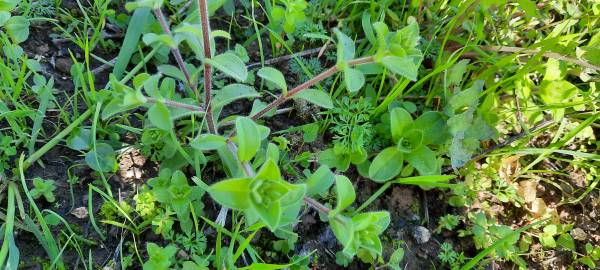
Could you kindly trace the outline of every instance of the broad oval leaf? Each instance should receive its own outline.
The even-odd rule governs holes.
[[[344,216],[339,215],[329,220],[329,223],[334,234],[340,243],[345,247],[350,246],[354,239],[354,235],[355,235],[352,221],[348,218]]]
[[[259,130],[257,125],[250,118],[244,117],[238,117],[236,120],[235,125],[237,133],[238,149],[238,158],[241,162],[245,162],[251,160],[256,154],[260,146],[261,139]]]
[[[416,81],[417,78],[418,68],[410,57],[386,56],[382,58],[381,63],[392,72],[397,74],[403,76],[412,81]]]
[[[340,175],[335,175],[335,184],[336,198],[337,200],[335,209],[329,214],[333,216],[341,212],[352,204],[356,198],[356,194],[353,186],[350,180],[346,176]]]
[[[0,9],[0,27],[4,25],[7,20],[11,17],[11,13],[7,11],[2,11],[4,10]],[[0,1],[1,3],[1,0]]]
[[[13,10],[21,1],[22,0],[0,0],[0,11],[5,11],[9,12]]]
[[[439,163],[437,157],[433,151],[426,146],[422,145],[405,156],[408,163],[412,166],[418,171],[420,175],[431,175],[440,174],[441,168]]]
[[[262,206],[264,205],[259,205],[253,204],[253,208],[260,218],[267,226],[271,231],[275,231],[279,225],[281,219],[282,209],[280,202],[274,202],[268,207]],[[250,199],[251,203],[254,202]]]
[[[143,35],[142,39],[143,41],[146,45],[150,45],[156,43],[167,45],[169,47],[173,48],[177,46],[177,42],[169,35],[165,34],[163,34],[148,33]]]
[[[256,97],[260,96],[253,87],[247,85],[241,84],[230,84],[218,90],[213,100],[213,108],[219,108],[231,103],[232,102],[239,99]]]
[[[68,147],[75,150],[86,150],[90,148],[91,142],[91,132],[89,129],[81,128],[76,128],[69,136],[66,141]]]
[[[395,108],[390,111],[390,126],[392,138],[393,142],[397,143],[413,122],[412,117],[409,112],[402,108]]]
[[[110,172],[114,171],[117,167],[116,157],[115,156],[115,152],[111,146],[107,144],[103,143],[98,143],[95,150],[96,151],[92,150],[85,155],[85,161],[87,165],[91,168],[96,171],[106,172]]]
[[[326,93],[323,91],[315,89],[306,89],[294,95],[294,98],[300,98],[305,100],[318,106],[329,109],[333,108],[333,103],[331,98],[328,93]]]
[[[287,93],[287,85],[285,79],[285,78],[282,73],[278,70],[274,68],[270,67],[262,67],[257,73],[258,76],[274,84],[282,90],[284,94]]]
[[[170,117],[170,113],[167,107],[161,102],[156,102],[148,111],[148,117],[151,123],[158,128],[162,130],[169,131],[173,130],[173,124]]]
[[[376,182],[384,182],[391,179],[397,175],[402,170],[403,164],[403,154],[394,147],[388,147],[379,153],[374,159],[371,164],[369,168],[369,177]]]
[[[337,37],[337,54],[338,60],[337,58],[338,63],[343,62],[345,62],[354,58],[355,56],[355,45],[353,40],[338,29],[334,29],[334,30]]]
[[[223,180],[214,184],[209,187],[208,192],[215,201],[222,205],[233,209],[242,210],[246,209],[251,207],[250,192],[250,185],[251,179],[245,178],[237,178],[231,179]]]
[[[429,111],[424,113],[420,116],[414,121],[414,127],[422,130],[424,135],[423,140],[423,145],[434,144],[440,144],[444,143],[449,136],[449,132],[447,131],[446,122],[443,117],[441,113],[434,111]]]
[[[5,21],[4,27],[9,36],[16,42],[14,43],[20,43],[26,41],[29,36],[29,29],[30,23],[28,19],[22,16],[14,16]]]
[[[222,136],[214,134],[202,134],[191,142],[190,145],[194,148],[201,151],[215,150],[221,147],[226,145],[226,139]]]
[[[226,52],[226,53],[218,55],[210,59],[205,59],[210,65],[218,69],[228,75],[240,81],[244,81],[247,79],[248,73],[247,69],[243,61],[235,54],[230,52]]]
[[[344,71],[344,80],[346,87],[347,88],[349,92],[354,93],[361,89],[364,85],[365,83],[365,79],[364,75],[360,70],[351,68],[346,68]]]
[[[307,195],[309,196],[322,195],[330,188],[333,183],[335,178],[334,175],[328,167],[322,164],[316,171],[307,178],[306,182],[307,190]]]

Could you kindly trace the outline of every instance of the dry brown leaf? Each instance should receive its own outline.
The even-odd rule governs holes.
[[[537,198],[532,202],[530,210],[535,218],[538,218],[542,216],[546,213],[547,209],[547,206],[544,200],[540,198]]]
[[[534,180],[523,180],[525,181],[520,181],[518,187],[517,194],[523,198],[526,203],[530,203],[534,201],[536,199],[537,187],[538,181]]]
[[[70,213],[80,219],[84,219],[87,218],[88,214],[88,212],[86,207],[79,207],[75,209]]]
[[[508,183],[512,183],[512,179],[514,174],[520,169],[520,165],[519,160],[521,156],[519,155],[515,155],[502,159],[502,164],[499,169],[498,172],[500,178],[508,182]]]

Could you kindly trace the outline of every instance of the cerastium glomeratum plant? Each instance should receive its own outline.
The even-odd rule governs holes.
[[[271,129],[255,122],[288,101],[299,98],[324,107],[332,107],[329,93],[311,87],[341,71],[345,89],[352,93],[357,92],[365,83],[365,75],[360,66],[367,65],[380,70],[386,69],[409,80],[415,80],[422,56],[418,48],[418,26],[412,18],[406,27],[393,33],[381,22],[372,25],[378,39],[373,43],[375,55],[356,57],[354,40],[335,28],[337,39],[337,63],[319,74],[289,90],[283,73],[272,67],[262,67],[256,75],[279,89],[282,93],[269,103],[255,102],[249,116],[228,116],[220,123],[223,107],[239,99],[256,99],[261,96],[252,85],[245,84],[248,78],[248,71],[242,60],[231,50],[220,54],[215,53],[215,37],[209,25],[209,12],[206,0],[197,0],[198,23],[186,20],[172,29],[161,9],[163,0],[141,0],[126,4],[129,11],[138,8],[151,8],[161,27],[163,33],[146,33],[143,39],[147,46],[169,48],[179,67],[162,68],[155,74],[139,73],[133,80],[132,86],[124,84],[113,77],[110,81],[110,92],[101,102],[105,103],[101,118],[106,120],[116,114],[139,107],[147,107],[146,127],[161,130],[168,134],[179,161],[169,163],[171,168],[161,168],[161,175],[150,183],[152,188],[160,190],[161,199],[172,203],[183,231],[191,231],[189,220],[191,202],[206,192],[223,207],[217,221],[224,225],[228,208],[243,212],[246,226],[261,224],[277,234],[292,229],[304,204],[326,215],[334,233],[343,246],[345,255],[352,257],[361,250],[376,256],[381,255],[382,245],[379,236],[391,222],[389,212],[345,212],[357,197],[351,181],[343,175],[334,175],[327,166],[322,166],[305,180],[294,183],[283,179],[278,165],[279,153],[276,145],[267,141]],[[217,181],[202,179],[201,168],[209,161],[208,156],[221,160],[227,179]],[[332,210],[317,201],[335,183],[336,205]],[[213,90],[213,68],[229,77],[232,82],[219,89]],[[197,67],[184,60],[180,46],[186,44],[203,63]],[[197,186],[192,187],[183,181],[184,174],[178,169],[191,165],[197,174],[191,178]],[[175,90],[174,78],[183,81],[186,85],[181,93]],[[235,129],[219,131],[222,123],[234,121]],[[211,186],[204,182],[214,182]]]

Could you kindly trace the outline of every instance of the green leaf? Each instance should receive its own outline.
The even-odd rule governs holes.
[[[356,194],[353,186],[350,180],[346,176],[340,175],[336,175],[335,177],[336,205],[335,209],[330,212],[331,216],[335,215],[341,212],[352,204],[356,198]]]
[[[403,136],[404,132],[411,127],[413,121],[412,117],[409,112],[402,108],[395,108],[390,111],[390,126],[392,137],[393,142],[397,143]]]
[[[344,71],[344,80],[346,87],[347,88],[349,92],[354,93],[361,89],[364,85],[365,83],[365,79],[364,75],[360,70],[351,68],[346,68]]]
[[[278,70],[274,68],[270,67],[262,67],[257,73],[258,76],[274,84],[282,90],[285,95],[287,92],[287,85],[284,77],[282,73]]]
[[[213,108],[220,108],[225,106],[233,102],[233,101],[245,98],[251,98],[260,96],[253,87],[247,85],[241,84],[230,84],[226,86],[215,92],[217,92],[213,100]]]
[[[4,27],[9,36],[12,38],[15,43],[20,43],[26,40],[29,36],[29,29],[30,23],[28,19],[22,16],[14,16],[5,21]]]
[[[524,10],[526,15],[529,17],[536,17],[537,15],[537,7],[535,3],[529,0],[517,0],[518,3],[520,7]]]
[[[308,177],[306,181],[307,191],[307,196],[323,195],[330,188],[333,183],[335,178],[334,175],[328,167],[322,164],[315,172]]]
[[[571,235],[567,233],[563,233],[558,237],[557,241],[556,241],[558,245],[568,250],[572,251],[576,251],[575,247],[575,243],[574,240]]]
[[[392,72],[397,74],[403,76],[412,81],[416,81],[418,73],[418,67],[413,61],[410,57],[386,56],[381,59],[381,63]]]
[[[298,98],[303,99],[318,106],[328,109],[330,109],[334,107],[333,103],[329,94],[323,91],[315,89],[307,89],[300,92],[293,96],[293,98]]]
[[[114,149],[110,145],[103,143],[98,143],[96,146],[96,151],[92,151],[88,152],[85,156],[85,161],[87,165],[95,171],[110,172],[114,171],[116,169],[117,165]]]
[[[89,129],[81,128],[76,128],[69,136],[66,141],[68,147],[75,150],[86,150],[90,148],[91,144],[91,132]]]
[[[138,41],[139,41],[145,28],[139,26],[149,25],[153,18],[149,8],[142,8],[134,11],[129,22],[123,42],[119,50],[119,53],[112,72],[117,79],[121,79],[130,61],[132,56],[137,50]]]
[[[147,45],[151,45],[157,43],[166,45],[171,48],[175,48],[176,47],[178,43],[170,36],[172,35],[163,34],[147,33],[145,34],[144,34],[142,38],[143,42]]]
[[[167,107],[161,102],[156,102],[148,111],[148,118],[153,125],[162,130],[167,131],[171,131],[173,128],[173,123],[170,117],[170,113]]]
[[[400,270],[402,269],[400,265],[401,261],[403,260],[404,254],[404,250],[403,248],[399,248],[395,250],[390,257],[389,261],[388,261],[387,265],[394,270]]]
[[[441,170],[440,164],[438,162],[437,157],[433,151],[426,146],[422,145],[405,156],[405,157],[409,164],[415,168],[419,173],[421,175],[432,175],[439,174]]]
[[[443,117],[441,113],[434,111],[429,111],[424,113],[420,116],[413,122],[413,126],[418,129],[422,130],[424,135],[423,140],[423,145],[436,144],[443,144],[449,136],[449,132],[447,131],[446,122]]]
[[[336,168],[342,172],[347,170],[350,164],[350,157],[347,155],[337,155],[334,150],[333,148],[330,148],[320,152],[319,155],[318,159],[320,164],[326,165],[333,168]]]
[[[349,60],[353,59],[355,56],[355,48],[354,41],[338,29],[335,27],[334,31],[337,37],[337,57],[338,57],[337,61],[338,65],[341,63],[345,63]],[[340,68],[340,70],[344,70],[344,68]]]
[[[0,10],[0,27],[2,27],[11,16],[11,13],[7,11],[4,11]]]
[[[250,192],[250,185],[251,179],[245,178],[237,178],[233,179],[229,179],[220,181],[214,184],[209,187],[208,192],[215,201],[222,205],[233,209],[242,210],[247,209],[251,207]]]
[[[419,129],[411,129],[407,131],[406,132],[402,138],[397,142],[397,149],[400,151],[404,153],[410,153],[422,146],[423,140],[423,131]]]
[[[196,149],[202,151],[215,150],[226,145],[226,140],[227,139],[222,136],[214,134],[203,134],[194,139],[189,145]]]
[[[268,159],[257,173],[255,177],[255,179],[277,180],[281,180],[281,174],[276,162],[272,159]]]
[[[238,117],[236,120],[235,125],[237,133],[238,147],[238,157],[241,162],[245,162],[251,160],[256,154],[260,146],[261,139],[258,127],[250,118],[244,117]]]
[[[125,7],[127,11],[131,11],[138,8],[143,8],[158,9],[162,6],[163,2],[163,0],[136,0],[138,1],[134,1],[126,3]]]
[[[376,182],[384,182],[391,179],[400,173],[402,169],[403,163],[403,156],[402,152],[398,151],[396,147],[388,147],[379,153],[373,160],[369,169],[369,177]]]
[[[20,0],[0,0],[0,11],[5,11],[10,12],[22,1]]]
[[[557,80],[549,81],[543,80],[541,84],[539,94],[543,101],[547,104],[559,104],[564,102],[568,100],[573,97],[576,93],[581,92],[578,87],[571,83],[565,80]]]
[[[338,240],[344,247],[349,246],[353,242],[355,233],[354,234],[353,224],[350,219],[341,215],[339,215],[334,218],[329,219],[329,223],[334,234]]]
[[[594,260],[589,257],[585,256],[587,257],[583,257],[578,260],[581,263],[587,266],[591,269],[592,269],[596,268],[596,264],[595,264]]]
[[[262,206],[264,205],[258,204],[254,204],[254,209],[259,216],[262,221],[268,226],[271,231],[275,231],[278,227],[281,219],[281,213],[282,211],[280,202],[275,202],[266,207]],[[251,202],[255,202],[252,199]]]
[[[247,79],[248,73],[246,66],[243,62],[238,56],[231,52],[226,52],[226,53],[218,55],[210,59],[205,59],[210,65],[216,68],[239,81],[244,81]]]
[[[376,61],[380,61],[383,56],[385,55],[386,49],[386,41],[389,33],[389,29],[385,23],[381,22],[375,22],[372,26],[375,31],[376,35],[377,44],[377,52],[375,56]]]

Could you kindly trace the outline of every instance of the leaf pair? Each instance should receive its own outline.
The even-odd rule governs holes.
[[[204,193],[201,187],[197,186],[190,186],[184,173],[178,170],[174,171],[174,172],[167,168],[161,170],[158,177],[153,178],[148,181],[148,183],[152,188],[152,192],[157,201],[170,206],[175,212],[179,220],[182,230],[188,234],[191,234],[192,226],[190,215],[190,204],[194,201],[200,199]]]
[[[377,182],[382,182],[390,180],[399,174],[403,168],[403,164],[405,160],[422,175],[426,175],[439,174],[441,167],[441,163],[436,154],[427,145],[432,144],[441,143],[445,140],[444,121],[442,117],[439,113],[431,111],[425,113],[415,120],[412,117],[404,108],[393,108],[390,113],[390,127],[392,138],[396,145],[385,149],[376,156],[370,165],[368,174],[371,179]]]
[[[338,218],[330,219],[330,224],[333,232],[336,237],[344,247],[343,252],[350,257],[354,256],[359,250],[363,249],[380,256],[382,252],[382,244],[379,235],[389,226],[390,220],[390,216],[389,212],[380,211],[382,212],[370,212],[358,214],[351,218],[338,216]]]
[[[417,80],[418,69],[423,57],[421,51],[417,48],[418,42],[420,38],[419,33],[419,27],[415,19],[410,17],[408,21],[408,25],[396,32],[390,32],[387,26],[382,22],[377,22],[372,25],[376,33],[377,47],[377,51],[374,57],[376,62],[381,64],[394,73],[402,76],[412,81]]]
[[[282,217],[287,210],[295,212],[286,214],[296,217],[300,208],[296,207],[301,203],[306,191],[306,186],[302,184],[291,184],[283,180],[276,163],[272,159],[268,159],[263,165],[254,178],[236,178],[221,181],[212,185],[207,189],[213,199],[222,205],[234,209],[244,211],[249,219],[256,216],[268,226],[271,231],[275,231],[281,225]]]
[[[343,72],[343,76],[345,85],[349,92],[354,93],[361,89],[365,83],[365,76],[360,70],[352,68],[348,66],[348,61],[355,58],[355,45],[353,40],[336,28],[334,30],[336,34],[338,40],[337,47],[337,61],[336,65],[339,70]]]

